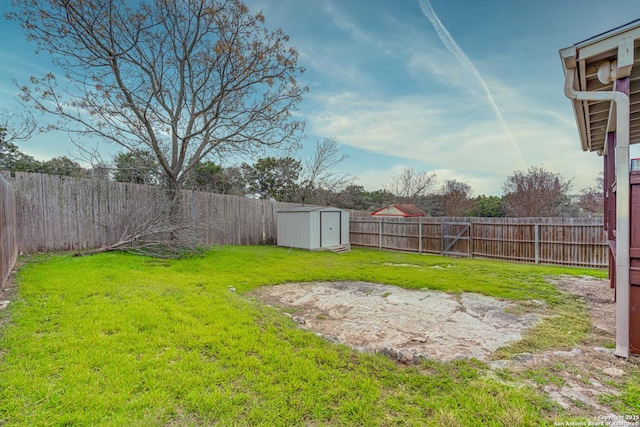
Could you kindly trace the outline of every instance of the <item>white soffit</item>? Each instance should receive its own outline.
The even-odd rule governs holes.
[[[603,84],[598,78],[598,68],[609,62],[615,61],[613,67],[618,78],[630,76],[630,144],[640,143],[640,19],[631,23],[576,44],[560,51],[561,60],[565,71],[573,69],[575,77],[574,89],[578,91],[614,91],[614,83]],[[583,151],[595,151],[602,153],[606,151],[607,133],[615,130],[615,107],[611,101],[590,101],[572,100],[573,107]]]

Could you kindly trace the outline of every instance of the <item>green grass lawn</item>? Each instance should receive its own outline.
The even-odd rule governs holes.
[[[562,410],[529,387],[508,385],[486,374],[485,366],[478,361],[428,362],[411,367],[398,366],[383,356],[359,353],[345,346],[332,344],[303,329],[278,312],[242,295],[256,287],[291,282],[323,280],[361,280],[418,289],[427,288],[452,292],[472,292],[523,301],[534,299],[547,302],[553,316],[534,329],[524,341],[502,350],[503,354],[552,348],[568,349],[583,338],[588,329],[581,302],[562,294],[544,280],[548,275],[571,274],[605,277],[602,271],[416,255],[357,249],[348,254],[316,253],[273,247],[226,247],[210,249],[205,256],[167,261],[117,253],[106,253],[89,257],[39,256],[29,261],[18,273],[18,292],[9,309],[0,315],[11,317],[0,333],[0,425],[136,426],[265,425],[452,425],[539,425],[553,422]],[[424,268],[392,268],[384,263],[411,263]]]

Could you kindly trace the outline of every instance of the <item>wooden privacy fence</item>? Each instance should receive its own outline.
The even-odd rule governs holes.
[[[31,173],[17,173],[9,182],[1,180],[0,209],[2,257],[2,280],[8,275],[19,250],[26,252],[93,249],[115,243],[166,195],[162,189],[157,187],[90,179],[82,179]],[[351,210],[350,243],[355,246],[412,252],[498,259],[526,262],[603,268],[608,265],[608,246],[601,219],[525,218],[418,218],[411,219],[373,218]],[[240,245],[257,244],[275,244],[277,236],[276,211],[301,205],[249,199],[243,197],[182,190],[180,209],[183,218],[187,218],[197,229],[199,243],[203,245],[230,244]]]
[[[350,221],[350,244],[354,246],[412,252],[495,259],[535,263],[604,268],[608,266],[608,244],[601,219],[575,218],[436,218],[402,219],[353,217]]]
[[[79,250],[96,248],[115,243],[145,215],[165,196],[163,189],[157,187],[92,179],[82,179],[32,173],[16,173],[12,181],[17,196],[18,236],[20,250],[27,252],[58,250]],[[276,226],[276,213],[279,209],[297,205],[250,199],[243,197],[191,191],[182,191],[180,208],[183,217],[189,219],[197,229],[200,245],[231,244],[242,245],[257,244],[275,244],[277,235]]]
[[[0,173],[0,286],[4,284],[16,261],[19,249],[16,232],[17,228],[16,197],[14,190],[10,183],[5,180]]]

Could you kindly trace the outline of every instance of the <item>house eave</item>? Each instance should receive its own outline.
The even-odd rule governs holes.
[[[613,72],[617,79],[629,76],[632,84],[630,96],[632,107],[630,119],[631,125],[630,144],[640,143],[640,73],[639,60],[635,60],[640,57],[640,21],[634,22],[560,50],[560,56],[564,72],[570,71],[574,73],[574,90],[594,92],[614,90],[613,82],[602,83],[598,78],[599,67],[609,64],[614,68]],[[587,101],[575,99],[571,101],[578,130],[582,150],[606,154],[607,133],[616,130],[616,111],[615,104],[608,101]]]

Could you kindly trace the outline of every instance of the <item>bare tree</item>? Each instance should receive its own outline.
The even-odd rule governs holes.
[[[300,177],[300,181],[298,201],[302,203],[331,204],[336,195],[355,180],[355,177],[340,171],[337,167],[348,157],[340,153],[339,144],[337,140],[333,137],[329,137],[315,142],[315,150],[312,156],[303,162]]]
[[[6,109],[0,109],[0,170],[17,171],[36,171],[42,164],[30,156],[20,151],[19,147],[15,143],[16,141],[25,140],[31,137],[36,127],[35,121],[31,113],[25,109],[14,112]]]
[[[109,181],[112,175],[112,169],[113,169],[111,165],[103,161],[99,161],[92,165],[92,166],[88,171],[89,176],[94,179]]]
[[[412,203],[418,199],[427,195],[430,191],[435,183],[436,176],[434,172],[417,172],[414,168],[404,167],[400,173],[392,178],[392,181],[389,187],[389,191],[396,195],[402,202]]]
[[[467,216],[474,207],[475,202],[471,197],[472,191],[471,186],[467,183],[461,182],[454,179],[452,180],[447,180],[441,188],[439,196],[440,202],[441,215],[446,216]]]
[[[507,179],[503,186],[503,207],[507,216],[524,217],[547,217],[562,216],[570,204],[568,193],[571,187],[571,179],[565,178],[561,174],[548,171],[541,166],[532,166],[526,172],[517,171]]]
[[[33,115],[26,109],[24,108],[17,111],[12,111],[5,109],[0,109],[0,141],[7,145],[13,144],[14,142],[27,140],[31,137],[37,126]]]
[[[600,173],[596,178],[596,183],[594,187],[584,188],[581,193],[579,203],[580,208],[582,209],[590,215],[599,216],[603,216],[604,212],[604,180],[603,173]]]
[[[50,128],[68,131],[77,136],[94,136],[119,145],[132,152],[151,151],[156,158],[170,188],[179,189],[196,165],[210,154],[225,156],[296,143],[304,124],[292,118],[292,113],[307,88],[299,85],[296,78],[303,70],[297,66],[298,52],[288,45],[288,37],[280,30],[273,32],[266,30],[262,13],[252,14],[241,0],[166,0],[147,3],[122,0],[43,0],[12,0],[17,11],[6,15],[20,22],[30,40],[52,55],[54,64],[64,71],[61,81],[51,73],[41,77],[31,77],[31,84],[20,87],[22,99],[59,118]]]
[[[437,201],[431,194],[436,181],[436,174],[433,172],[418,172],[413,168],[405,167],[401,172],[393,177],[391,182],[386,190],[394,194],[396,203],[410,203],[420,207],[426,212],[432,213],[437,206]]]

